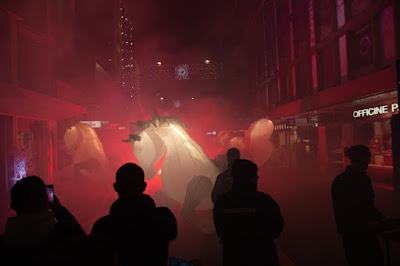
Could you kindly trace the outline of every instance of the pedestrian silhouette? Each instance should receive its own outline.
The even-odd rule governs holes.
[[[12,209],[16,211],[17,216],[8,218],[4,235],[0,237],[0,256],[2,265],[43,265],[47,264],[56,265],[80,265],[82,256],[77,248],[84,243],[86,235],[80,225],[68,210],[61,205],[56,197],[54,197],[54,202],[50,204],[44,183],[38,176],[29,176],[18,181],[12,188],[10,192]]]
[[[236,148],[230,148],[227,152],[226,156],[228,165],[227,164],[227,169],[221,173],[217,176],[213,190],[211,196],[213,203],[215,204],[218,198],[222,195],[226,193],[231,190],[233,181],[232,174],[232,167],[233,163],[236,159],[240,159],[240,151]]]
[[[216,231],[221,240],[223,249],[223,266],[242,265],[279,265],[277,251],[273,239],[278,237],[281,233],[284,222],[278,204],[268,195],[257,191],[258,169],[254,163],[248,160],[239,159],[234,162],[232,167],[233,185],[230,191],[219,198],[214,206],[213,214]]]
[[[378,266],[383,265],[383,256],[376,235],[376,228],[379,222],[385,218],[383,214],[376,209],[374,202],[374,193],[372,189],[371,181],[366,172],[371,158],[371,153],[367,146],[361,145],[357,145],[344,149],[345,154],[351,161],[351,165],[346,167],[345,172],[336,177],[332,185],[332,198],[334,214],[338,233],[341,234],[346,258],[350,266],[357,265],[370,266]]]
[[[176,218],[168,208],[162,207],[156,208],[155,204],[151,197],[143,193],[147,185],[144,179],[144,172],[139,166],[133,163],[127,163],[119,168],[116,174],[116,181],[114,184],[114,188],[117,193],[119,198],[113,203],[110,209],[110,214],[98,220],[94,225],[91,234],[98,237],[101,236],[106,237],[112,240],[117,250],[120,264],[125,265],[167,265],[168,255],[168,244],[175,239],[177,234]]]

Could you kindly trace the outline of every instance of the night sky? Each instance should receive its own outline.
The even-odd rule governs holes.
[[[213,1],[209,0],[192,2],[193,1],[175,0],[170,1],[156,0],[149,1],[141,0],[130,3],[129,9],[133,17],[136,27],[137,44],[136,48],[139,58],[143,60],[142,52],[145,50],[153,56],[167,57],[167,60],[195,61],[204,60],[205,57],[216,58],[221,57],[234,50],[244,36],[245,25],[248,25],[250,17],[251,4],[246,3],[244,8],[238,8],[232,13],[235,1],[229,0]],[[146,60],[153,60],[150,56],[150,59],[146,52]]]

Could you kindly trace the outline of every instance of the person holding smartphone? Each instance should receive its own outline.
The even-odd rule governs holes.
[[[8,218],[5,229],[4,235],[0,237],[0,256],[4,265],[44,265],[50,261],[55,262],[59,260],[64,260],[73,259],[72,252],[73,241],[71,239],[84,239],[86,235],[81,227],[72,214],[64,207],[60,203],[54,195],[54,192],[49,185],[49,190],[53,196],[53,201],[49,202],[48,192],[44,183],[40,177],[34,176],[29,176],[18,181],[12,188],[10,192],[11,200],[11,208],[16,211],[16,216]],[[62,256],[61,248],[65,254]]]

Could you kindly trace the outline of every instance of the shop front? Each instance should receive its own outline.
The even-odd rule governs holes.
[[[16,181],[28,175],[38,175],[47,183],[52,183],[53,172],[57,167],[57,121],[68,118],[73,117],[86,112],[87,108],[46,95],[37,92],[11,86],[6,84],[0,83],[0,123],[1,127],[0,134],[0,171],[2,174],[0,180],[0,200],[8,197],[9,191]]]
[[[372,153],[371,163],[369,169],[369,173],[372,179],[379,182],[392,185],[395,180],[393,180],[392,133],[391,117],[399,112],[399,107],[396,86],[396,67],[392,66],[382,70],[316,93],[270,110],[268,110],[268,115],[272,121],[283,121],[294,118],[296,125],[288,133],[296,139],[297,146],[304,146],[313,150],[312,155],[316,155],[314,166],[318,165],[320,172],[325,175],[334,176],[340,173],[348,163],[343,153],[344,148],[356,144],[362,144],[368,146]],[[307,119],[307,124],[298,124],[302,119]]]
[[[399,112],[397,93],[396,89],[391,91],[376,94],[353,100],[353,101],[319,110],[317,112],[327,112],[331,114],[333,119],[326,124],[326,134],[327,159],[330,171],[335,174],[343,170],[345,166],[349,163],[344,156],[343,152],[344,148],[353,145],[362,144],[367,146],[371,151],[371,163],[369,167],[369,173],[372,179],[377,182],[381,182],[389,185],[393,184],[393,168],[392,145],[392,131],[390,122],[391,116]],[[320,139],[320,143],[325,141]]]
[[[302,114],[283,120],[274,122],[274,132],[272,136],[272,140],[276,148],[276,158],[279,162],[280,165],[297,168],[313,168],[318,167],[318,129],[316,123],[310,123],[307,118],[307,114]],[[281,161],[286,158],[284,163]]]

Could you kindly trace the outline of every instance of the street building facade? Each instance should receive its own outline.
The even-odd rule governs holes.
[[[397,47],[395,21],[396,8],[395,1],[383,0],[291,0],[277,1],[266,1],[255,24],[253,35],[254,51],[252,56],[255,76],[253,84],[257,95],[258,105],[275,124],[274,140],[277,147],[284,146],[289,150],[291,166],[319,168],[322,173],[335,174],[343,170],[347,162],[343,153],[344,147],[356,144],[368,145],[372,153],[370,172],[374,181],[391,186],[393,182],[392,138],[391,117],[399,112],[396,70]]]

